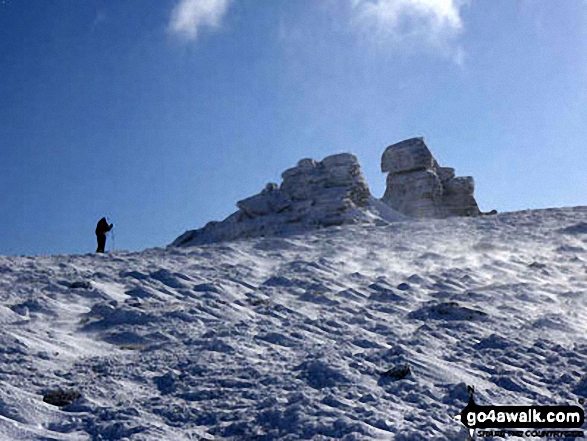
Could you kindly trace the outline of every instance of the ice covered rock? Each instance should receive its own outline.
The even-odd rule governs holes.
[[[386,190],[382,200],[392,208],[410,217],[425,218],[442,218],[454,216],[475,216],[481,214],[473,194],[474,190],[474,182],[472,177],[455,177],[455,172],[453,168],[439,166],[424,142],[423,138],[412,138],[395,144],[388,147],[382,155],[381,170],[388,173]]]
[[[238,211],[221,222],[210,222],[203,229],[188,231],[173,241],[172,246],[185,246],[229,240],[245,237],[265,236],[299,232],[311,229],[353,223],[373,223],[400,220],[403,216],[371,196],[368,186],[363,176],[357,158],[348,152],[325,157],[321,162],[313,159],[303,159],[294,167],[283,171],[281,185],[270,183],[258,194],[237,202]]]

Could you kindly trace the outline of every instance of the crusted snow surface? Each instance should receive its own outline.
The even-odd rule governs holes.
[[[0,440],[166,440],[233,439],[466,440],[467,430],[452,419],[468,402],[467,385],[474,385],[478,405],[575,404],[587,395],[587,207],[508,213],[489,217],[403,222],[379,226],[349,225],[284,237],[258,238],[184,248],[151,249],[142,252],[95,255],[0,258]],[[62,408],[43,402],[43,394],[58,389],[78,391],[82,398]]]

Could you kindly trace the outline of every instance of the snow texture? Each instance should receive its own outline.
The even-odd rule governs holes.
[[[439,219],[375,225],[345,225],[281,237],[260,237],[192,247],[173,247],[126,253],[0,258],[0,440],[274,440],[457,440],[466,439],[467,430],[452,419],[468,402],[466,385],[475,386],[477,404],[577,404],[579,397],[587,398],[587,207],[507,213],[489,217]]]

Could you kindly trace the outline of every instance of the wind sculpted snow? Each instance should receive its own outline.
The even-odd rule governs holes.
[[[143,252],[96,255],[0,258],[0,440],[171,440],[228,439],[463,440],[468,432],[452,419],[468,402],[466,385],[475,386],[477,404],[574,404],[587,393],[587,258],[586,207],[509,213],[490,217],[404,222],[380,226],[349,225],[284,237],[258,238],[186,248],[149,249]],[[73,402],[60,407],[42,401],[49,395],[71,398]]]

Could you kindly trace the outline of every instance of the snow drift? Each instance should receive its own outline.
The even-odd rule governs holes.
[[[475,386],[477,404],[576,404],[579,397],[587,398],[587,231],[587,207],[506,213],[497,216],[402,222],[380,225],[344,225],[283,237],[251,238],[216,244],[96,255],[0,258],[0,440],[148,440],[243,439],[463,440],[468,432],[452,419],[467,403],[466,385]]]

